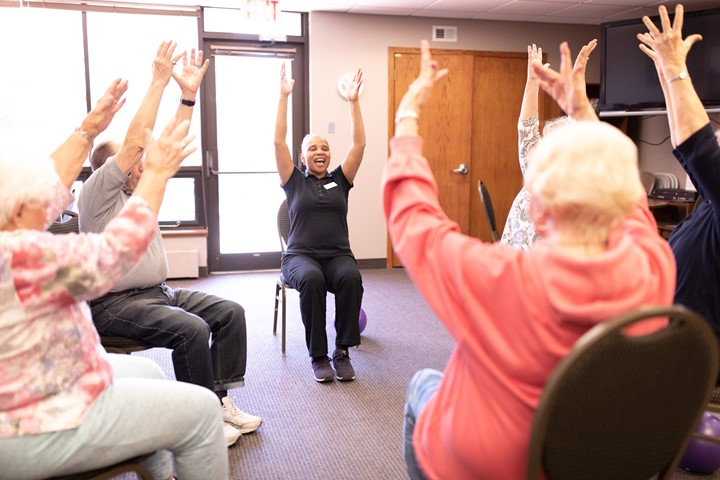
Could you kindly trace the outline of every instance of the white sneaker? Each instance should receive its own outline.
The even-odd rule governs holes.
[[[243,434],[252,432],[258,429],[262,422],[261,418],[244,412],[238,409],[237,408],[229,397],[224,397],[222,400],[223,407],[222,408],[224,422],[230,424],[237,429]]]
[[[232,425],[226,422],[223,422],[223,431],[226,442],[226,446],[229,447],[236,443],[237,439],[242,435],[241,431],[236,428]]]

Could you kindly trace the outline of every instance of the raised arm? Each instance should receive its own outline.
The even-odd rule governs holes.
[[[122,145],[116,157],[116,163],[122,171],[128,173],[141,158],[145,147],[145,129],[153,129],[163,92],[171,77],[174,64],[180,57],[172,58],[176,45],[173,41],[163,41],[158,48],[153,64],[153,74],[150,86],[137,112],[131,122]]]
[[[527,47],[528,55],[528,60],[527,77],[519,117],[519,121],[527,120],[538,113],[539,80],[532,68],[532,64],[537,61],[542,64],[542,48],[537,47],[535,43]]]
[[[294,167],[290,150],[286,142],[287,132],[287,125],[288,103],[289,99],[294,83],[293,79],[288,80],[286,73],[285,63],[281,65],[280,86],[280,95],[276,119],[274,141],[275,152],[277,168],[280,179],[281,185],[285,185],[292,174]]]
[[[682,33],[684,10],[682,5],[678,4],[675,10],[675,17],[671,26],[667,10],[663,5],[659,7],[660,19],[662,27],[661,32],[647,16],[643,17],[643,21],[649,31],[637,36],[642,43],[640,47],[655,63],[666,100],[671,138],[674,147],[680,145],[693,134],[709,123],[709,118],[693,86],[691,79],[688,75],[686,62],[687,56],[693,44],[703,38],[695,33],[683,40]]]
[[[348,85],[344,93],[350,104],[351,115],[352,143],[341,167],[344,175],[351,184],[353,182],[362,161],[366,143],[364,126],[359,101],[359,91],[362,84],[362,70],[358,68],[352,82]]]
[[[533,62],[532,68],[539,79],[541,88],[552,97],[569,116],[577,120],[598,121],[598,118],[587,96],[585,81],[585,69],[586,61],[576,62],[576,66],[571,66],[571,54],[567,42],[562,42],[560,46],[561,62],[559,71],[557,72],[539,62]],[[582,49],[589,49],[588,56],[594,47],[596,41],[592,41]]]
[[[145,129],[146,138],[145,143],[147,147],[143,167],[143,173],[137,186],[133,191],[133,195],[142,198],[154,212],[158,212],[164,195],[166,184],[177,172],[183,160],[197,149],[189,146],[195,136],[188,136],[190,121],[186,120],[180,121],[173,118],[164,129],[157,141],[153,141],[151,129]]]
[[[83,121],[80,127],[59,147],[51,155],[58,175],[63,184],[69,188],[77,178],[84,162],[87,158],[93,144],[95,137],[107,128],[115,114],[125,103],[125,99],[121,99],[127,89],[127,80],[115,79]]]
[[[181,90],[181,97],[176,114],[176,119],[180,122],[184,120],[191,120],[195,103],[197,100],[197,94],[203,78],[209,66],[209,58],[203,62],[203,50],[196,51],[193,47],[189,53],[185,51],[182,55],[182,69],[178,74],[173,70],[172,75]]]
[[[422,111],[430,96],[433,87],[436,82],[447,75],[448,69],[440,69],[438,63],[432,59],[430,52],[429,43],[425,40],[421,40],[421,63],[419,75],[411,84],[401,100],[396,113],[395,122],[396,126],[395,131],[395,136],[417,136],[419,131],[419,121]]]

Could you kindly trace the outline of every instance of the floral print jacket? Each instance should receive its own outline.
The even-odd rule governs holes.
[[[102,234],[76,234],[54,235],[48,232],[30,230],[0,231],[0,438],[34,434],[77,428],[94,400],[112,382],[112,372],[99,341],[86,301],[104,294],[128,271],[132,268],[145,250],[157,226],[157,216],[143,201],[133,197]],[[58,193],[48,209],[47,219],[56,218],[73,198],[64,186],[58,182]]]
[[[530,218],[529,212],[530,195],[524,185],[512,203],[500,242],[526,252],[537,240],[543,239],[536,231],[533,223]],[[539,125],[539,115],[534,115],[524,120],[521,120],[518,125],[519,160],[521,171],[524,178],[527,169],[529,155],[540,140]]]

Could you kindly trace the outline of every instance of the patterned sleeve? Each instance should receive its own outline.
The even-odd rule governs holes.
[[[28,308],[60,308],[75,302],[94,298],[105,293],[133,267],[145,251],[156,229],[157,217],[144,201],[133,197],[116,217],[110,221],[101,234],[75,234],[55,235],[49,232],[26,231],[12,239],[12,278],[19,300]]]
[[[539,116],[536,114],[524,120],[521,120],[518,124],[518,143],[519,161],[522,174],[524,178],[525,176],[528,164],[528,158],[531,152],[540,140],[539,127]]]

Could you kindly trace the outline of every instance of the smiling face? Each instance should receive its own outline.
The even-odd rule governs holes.
[[[331,156],[328,142],[322,137],[318,135],[307,135],[303,141],[301,159],[310,173],[319,178],[323,178],[327,173],[330,163]]]

